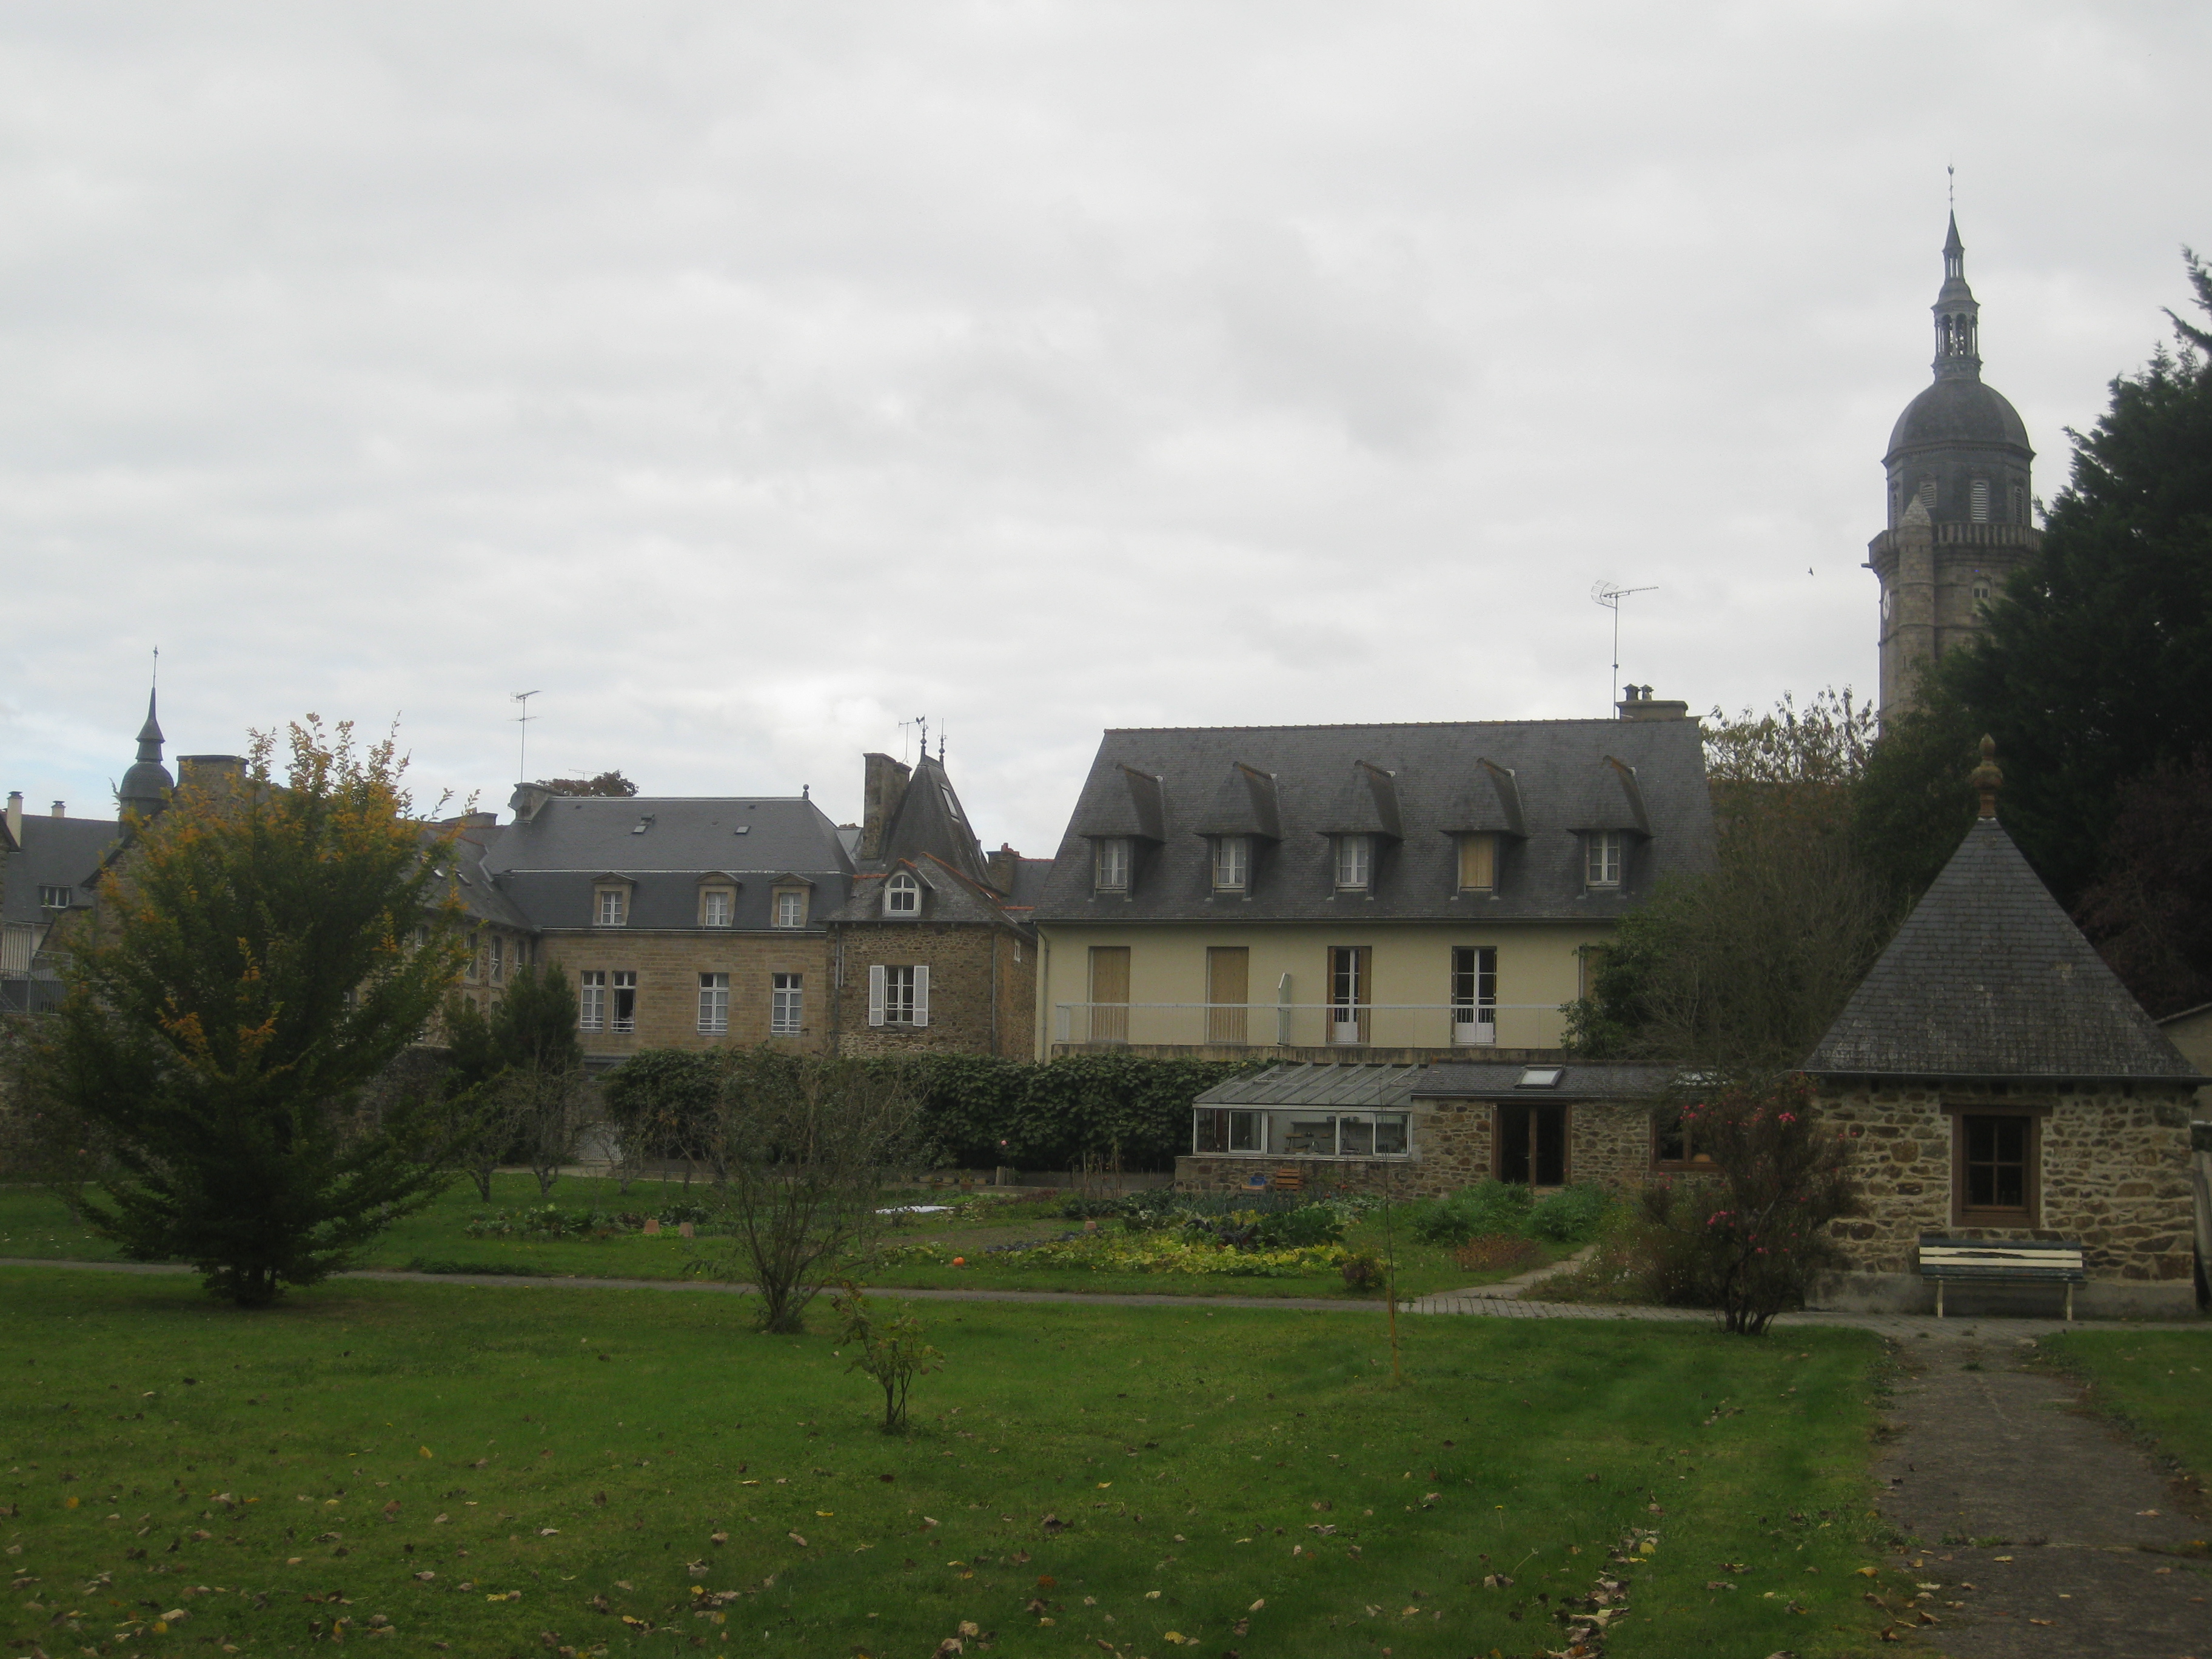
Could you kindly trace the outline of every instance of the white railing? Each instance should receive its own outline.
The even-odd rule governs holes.
[[[1565,1013],[1557,1004],[1317,1004],[1284,1002],[1265,1004],[1182,1003],[1062,1003],[1054,1005],[1054,1042],[1188,1047],[1504,1048],[1516,1049],[1558,1048],[1564,1039]]]

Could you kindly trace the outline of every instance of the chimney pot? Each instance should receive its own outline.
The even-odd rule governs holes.
[[[1624,696],[1616,705],[1620,720],[1639,721],[1678,720],[1688,718],[1688,705],[1685,701],[1655,701],[1651,686],[1624,686]]]
[[[65,805],[63,800],[57,799],[52,803],[51,817],[57,819],[66,817]]]

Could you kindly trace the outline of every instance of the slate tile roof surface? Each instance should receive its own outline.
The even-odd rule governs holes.
[[[1664,1094],[1678,1076],[1674,1067],[1624,1063],[1566,1062],[1558,1065],[1494,1061],[1474,1062],[1446,1061],[1428,1067],[1412,1091],[1419,1098],[1468,1098],[1522,1097],[1565,1100],[1650,1099]],[[1556,1085],[1541,1088],[1522,1086],[1521,1079],[1528,1070],[1557,1069],[1560,1073]]]
[[[1303,922],[1612,921],[1631,910],[1662,877],[1708,871],[1713,864],[1713,823],[1698,723],[1691,720],[1589,720],[1110,730],[1105,732],[1037,908],[1040,922]],[[1279,834],[1255,840],[1248,896],[1212,894],[1206,830],[1243,830],[1261,814],[1238,766],[1273,776],[1270,802]],[[1504,831],[1498,896],[1457,897],[1455,831],[1491,828]],[[1369,829],[1381,836],[1370,893],[1341,896],[1334,891],[1328,831]],[[1620,890],[1589,891],[1583,882],[1583,830],[1631,830],[1626,883]],[[1137,837],[1133,886],[1127,896],[1094,894],[1090,836]]]
[[[1814,1073],[2100,1079],[2192,1079],[2197,1072],[2127,991],[2049,893],[1996,818],[1981,818],[1976,823],[1803,1066]]]
[[[96,897],[89,884],[100,874],[104,859],[119,838],[122,828],[117,820],[25,815],[21,820],[21,850],[9,855],[4,874],[4,908],[0,915],[6,922],[41,925],[54,914],[41,908],[40,888],[70,888],[76,906],[90,906]]]

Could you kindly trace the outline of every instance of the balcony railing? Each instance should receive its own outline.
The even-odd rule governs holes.
[[[1548,1049],[1561,1046],[1565,1030],[1565,1012],[1556,1004],[1278,1004],[1168,1003],[1064,1003],[1054,1005],[1052,1041],[1058,1043],[1183,1047],[1304,1047]]]

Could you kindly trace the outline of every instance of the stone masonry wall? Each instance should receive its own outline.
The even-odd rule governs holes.
[[[842,981],[837,992],[836,1039],[840,1053],[863,1056],[949,1051],[1028,1059],[1033,1052],[1035,947],[1006,930],[976,923],[837,923],[836,934]],[[929,1024],[926,1026],[869,1026],[869,969],[871,965],[927,965],[929,969]]]
[[[2138,1085],[2131,1094],[2121,1089],[1963,1094],[1910,1084],[1827,1088],[1817,1098],[1821,1117],[1859,1132],[1856,1176],[1869,1213],[1835,1224],[1852,1269],[1865,1273],[1917,1273],[1917,1240],[1923,1232],[1963,1237],[2078,1239],[2085,1246],[2085,1271],[2092,1280],[2174,1280],[2191,1277],[2193,1256],[2186,1090]],[[1952,1152],[1954,1124],[1946,1104],[2028,1111],[2045,1107],[2040,1132],[2040,1212],[2034,1228],[1966,1228],[1953,1222]]]
[[[559,965],[574,988],[584,970],[619,971],[635,971],[638,976],[636,1030],[627,1034],[606,1030],[579,1033],[587,1059],[605,1061],[649,1048],[708,1048],[750,1046],[768,1042],[772,975],[780,971],[802,975],[802,1030],[797,1037],[777,1036],[775,1042],[811,1052],[824,1048],[830,1011],[828,943],[823,934],[802,931],[665,933],[611,929],[543,936],[541,959]],[[702,1034],[697,1028],[698,975],[713,971],[730,975],[729,1030],[726,1035]]]

